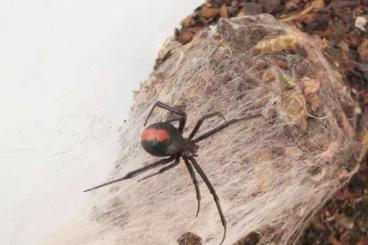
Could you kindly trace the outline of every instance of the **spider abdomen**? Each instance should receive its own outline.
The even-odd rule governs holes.
[[[149,126],[142,132],[141,137],[141,143],[144,149],[149,153],[155,156],[167,156],[175,154],[182,150],[185,144],[185,141],[179,131],[174,126],[169,123],[165,122],[159,122]]]

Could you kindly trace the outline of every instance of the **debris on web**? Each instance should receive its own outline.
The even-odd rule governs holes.
[[[179,245],[202,245],[202,241],[200,237],[190,232],[185,232],[187,233],[182,234],[180,238],[177,241]]]

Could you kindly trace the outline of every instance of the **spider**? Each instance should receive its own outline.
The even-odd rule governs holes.
[[[139,180],[140,181],[162,173],[177,166],[182,158],[190,175],[196,191],[197,206],[196,217],[198,217],[200,206],[201,194],[194,169],[199,175],[205,183],[213,197],[215,203],[224,229],[223,236],[220,245],[225,241],[227,225],[220,203],[220,201],[213,186],[195,158],[199,147],[197,143],[207,138],[230,125],[238,122],[242,120],[254,118],[260,116],[259,114],[237,119],[226,121],[220,112],[216,112],[208,114],[199,119],[199,120],[187,138],[182,137],[187,117],[186,113],[179,109],[158,101],[152,107],[145,121],[144,125],[145,127],[154,109],[158,107],[166,109],[179,117],[163,122],[157,122],[145,128],[141,135],[141,144],[146,151],[152,155],[160,157],[166,157],[151,164],[127,173],[124,177],[113,180],[99,185],[86,190],[84,192],[94,190],[124,180],[129,179],[143,173],[156,167],[166,165],[156,172],[149,175]],[[216,116],[224,119],[223,123],[211,130],[195,138],[194,137],[205,120]],[[174,127],[171,123],[175,121],[179,121],[178,128]]]

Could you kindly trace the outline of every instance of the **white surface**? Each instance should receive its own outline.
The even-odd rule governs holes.
[[[49,234],[66,221],[82,207],[87,197],[81,192],[92,179],[102,180],[113,167],[119,148],[117,141],[119,135],[118,128],[126,117],[132,98],[131,90],[148,77],[153,65],[156,52],[165,38],[172,34],[174,27],[197,6],[204,1],[198,0],[162,0],[158,1],[146,0],[135,1],[113,0],[109,1],[87,0],[66,0],[62,1],[36,0],[2,0],[0,4],[0,190],[0,245],[40,245]]]

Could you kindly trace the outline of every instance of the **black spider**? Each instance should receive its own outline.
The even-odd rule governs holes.
[[[167,165],[156,172],[145,177],[141,180],[160,174],[178,165],[182,157],[194,184],[198,203],[196,215],[197,218],[200,208],[200,201],[201,197],[198,182],[194,170],[195,169],[207,186],[213,197],[217,207],[224,229],[223,237],[220,244],[222,244],[226,235],[226,221],[220,205],[219,199],[212,185],[202,169],[197,162],[195,158],[198,147],[197,143],[230,125],[245,119],[249,119],[260,116],[259,114],[242,118],[226,121],[219,111],[204,116],[198,121],[188,138],[183,138],[183,131],[185,126],[187,115],[183,111],[160,102],[156,102],[149,113],[144,125],[145,126],[155,107],[160,107],[170,111],[180,117],[168,121],[155,123],[147,127],[143,132],[141,136],[141,143],[144,149],[149,153],[155,156],[163,157],[167,156],[169,157],[157,161],[153,163],[128,173],[124,177],[111,181],[105,183],[86,190],[84,192],[90,191],[108,185],[127,179],[131,178],[156,167],[163,165]],[[213,129],[193,139],[193,138],[198,131],[204,120],[216,116],[222,117],[225,122]],[[175,128],[170,122],[179,121],[179,127]]]

